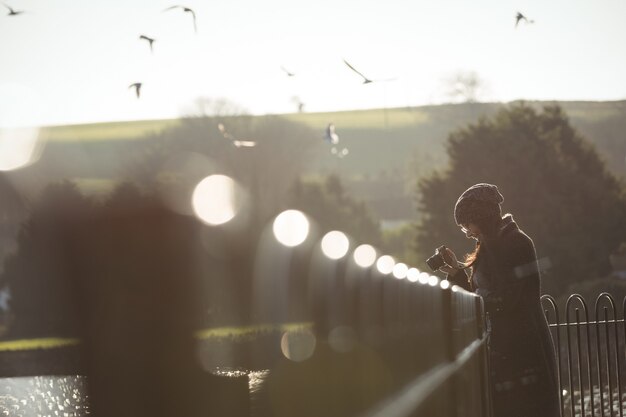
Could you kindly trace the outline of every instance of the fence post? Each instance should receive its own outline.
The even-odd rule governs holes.
[[[454,320],[452,297],[452,292],[450,288],[442,289],[442,321],[444,334],[445,352],[446,362],[451,363],[455,361],[456,357],[453,332]],[[449,417],[454,417],[458,416],[457,373],[455,372],[447,383],[449,387],[450,396],[449,400],[452,405],[449,409],[450,411]]]
[[[491,394],[490,373],[487,341],[482,345],[481,349],[479,365],[482,371],[480,374],[481,397],[481,407],[484,416],[491,417],[493,413],[492,411]],[[475,305],[477,332],[478,338],[483,338],[488,330],[486,324],[487,318],[484,311],[484,302],[482,297],[475,297]]]

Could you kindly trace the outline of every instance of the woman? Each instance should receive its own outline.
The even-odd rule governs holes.
[[[480,183],[469,188],[457,200],[454,211],[455,220],[467,237],[477,241],[475,250],[461,264],[450,249],[443,246],[437,249],[447,264],[439,269],[447,274],[448,281],[483,296],[490,334],[489,339],[489,353],[494,417],[556,417],[560,415],[556,360],[549,328],[540,304],[540,276],[533,242],[517,225],[509,213],[502,217],[500,205],[504,199],[495,185]]]

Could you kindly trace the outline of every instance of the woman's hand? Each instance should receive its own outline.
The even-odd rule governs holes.
[[[437,254],[441,255],[446,264],[438,269],[447,274],[453,275],[461,269],[458,265],[459,264],[456,256],[452,250],[444,246],[441,246],[436,249]]]

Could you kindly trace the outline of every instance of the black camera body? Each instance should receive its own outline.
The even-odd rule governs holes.
[[[436,271],[440,268],[446,264],[443,258],[443,257],[440,253],[436,253],[430,257],[426,260],[427,265],[430,267],[432,271]]]

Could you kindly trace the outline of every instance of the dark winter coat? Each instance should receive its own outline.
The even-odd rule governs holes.
[[[533,241],[519,228],[510,215],[506,215],[496,236],[481,243],[481,251],[473,266],[470,282],[464,272],[447,277],[450,281],[482,296],[484,300],[490,330],[489,341],[489,353],[494,417],[558,417],[560,413],[556,360],[554,346],[540,302],[540,275]]]

